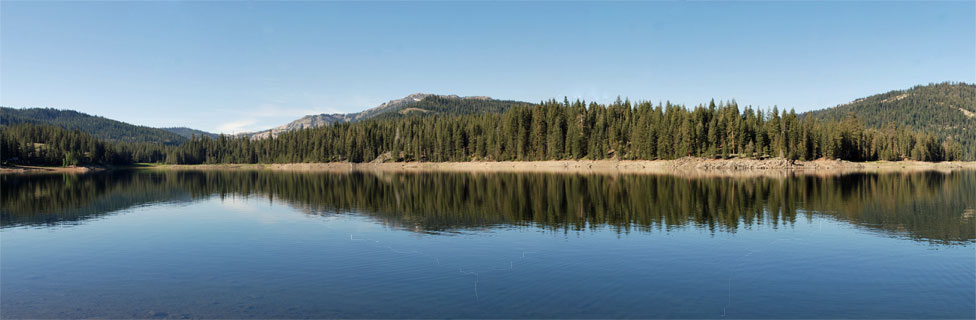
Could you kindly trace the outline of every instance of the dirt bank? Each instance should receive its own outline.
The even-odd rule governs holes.
[[[103,171],[107,169],[105,167],[97,166],[80,166],[58,167],[32,166],[4,166],[0,168],[0,174],[24,174],[47,173],[59,173],[80,174],[92,172]]]
[[[254,164],[192,165],[165,165],[152,167],[157,169],[180,170],[259,170],[342,172],[357,171],[406,171],[427,172],[431,171],[452,172],[533,172],[556,173],[634,173],[657,174],[681,174],[711,176],[723,176],[727,175],[744,176],[756,175],[775,176],[797,174],[811,174],[824,175],[857,172],[918,171],[936,170],[947,171],[966,169],[976,169],[976,162],[943,162],[937,163],[910,161],[888,162],[853,162],[833,160],[795,161],[784,159],[717,159],[684,158],[675,160],[635,160],[617,161],[613,160],[521,161],[479,162],[396,162],[374,163],[350,163],[346,162],[330,163]]]

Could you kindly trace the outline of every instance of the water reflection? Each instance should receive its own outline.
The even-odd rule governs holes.
[[[309,214],[324,215],[349,212],[369,215],[387,226],[420,232],[447,232],[515,226],[530,226],[566,231],[608,226],[619,232],[645,232],[687,226],[718,232],[732,232],[755,225],[790,226],[797,220],[820,214],[888,235],[948,244],[973,242],[976,236],[973,211],[976,206],[976,171],[875,174],[854,174],[830,177],[794,176],[779,178],[695,178],[661,175],[606,175],[422,173],[308,173],[253,171],[120,171],[85,175],[0,175],[0,227],[47,226],[77,223],[131,207],[162,202],[185,202],[217,196],[261,196],[272,202],[288,204]]]

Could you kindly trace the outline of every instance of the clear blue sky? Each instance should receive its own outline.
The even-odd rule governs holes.
[[[514,2],[462,3],[435,2],[359,3],[315,2],[4,2],[0,3],[0,105],[15,107],[51,107],[72,109],[138,124],[154,126],[185,126],[216,132],[240,132],[273,127],[307,114],[357,111],[417,92],[485,96],[530,101],[566,97],[607,102],[621,96],[636,100],[669,101],[690,104],[735,98],[740,104],[767,107],[774,105],[803,111],[835,105],[868,95],[930,82],[955,81],[976,82],[976,2],[650,2],[646,3]]]

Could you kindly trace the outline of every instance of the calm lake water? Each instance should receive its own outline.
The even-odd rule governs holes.
[[[847,175],[831,177],[794,176],[777,178],[698,178],[646,175],[464,174],[452,173],[323,173],[119,171],[78,176],[62,175],[1,176],[0,236],[0,318],[22,318],[562,318],[976,318],[976,172]]]

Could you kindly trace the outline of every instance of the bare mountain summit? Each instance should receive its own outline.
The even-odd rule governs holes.
[[[393,100],[383,103],[376,107],[371,108],[358,113],[352,114],[352,120],[363,120],[384,113],[398,111],[408,106],[408,105],[418,103],[429,97],[437,95],[422,93],[415,93],[403,98]],[[450,97],[456,99],[459,97],[455,95],[442,97]]]
[[[357,113],[308,115],[284,125],[267,130],[251,133],[252,139],[263,139],[269,137],[275,137],[282,133],[297,130],[312,128],[339,122],[350,122],[361,121],[379,117],[390,118],[412,115],[457,114],[470,114],[496,112],[502,112],[515,105],[530,105],[524,102],[492,99],[484,96],[462,97],[455,95],[440,95],[424,93],[415,93],[402,98],[389,101]]]
[[[317,115],[308,115],[284,125],[279,126],[271,129],[252,133],[250,135],[252,139],[262,139],[277,136],[281,133],[308,128],[312,128],[337,122],[343,121],[347,121],[346,119],[349,114],[321,114]]]

